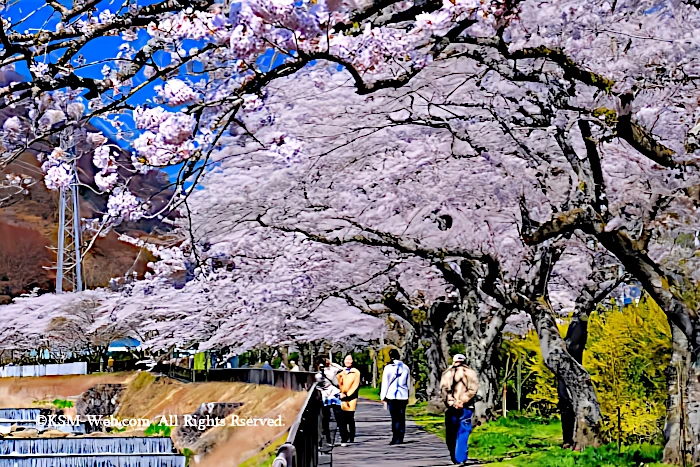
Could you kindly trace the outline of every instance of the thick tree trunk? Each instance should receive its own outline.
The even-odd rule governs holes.
[[[688,368],[687,389],[686,388],[687,399],[687,405],[688,431],[690,438],[690,447],[692,455],[692,465],[700,465],[700,366],[697,360]]]
[[[370,356],[372,360],[372,387],[377,389],[378,378],[378,374],[377,353],[377,349],[373,347],[369,349]]]
[[[479,312],[476,291],[472,290],[462,297],[463,336],[465,344],[465,354],[468,364],[474,368],[479,378],[478,400],[475,404],[475,419],[481,422],[493,418],[495,409],[501,397],[499,389],[499,381],[500,359],[499,351],[502,341],[502,330],[505,324],[505,310],[500,308],[487,324],[483,325]]]
[[[666,370],[668,395],[666,419],[664,429],[664,436],[666,441],[664,449],[664,462],[670,464],[687,465],[693,457],[694,462],[690,465],[696,465],[697,448],[694,433],[698,431],[697,394],[697,383],[693,383],[694,378],[697,382],[697,374],[693,379],[691,373],[695,370],[692,361],[692,353],[689,348],[687,336],[677,327],[671,323],[673,347],[672,358]],[[691,412],[693,417],[695,423],[691,422]]]
[[[686,432],[690,438],[688,441],[694,463],[700,461],[700,429],[700,387],[698,361],[700,357],[700,327],[697,316],[697,310],[690,310],[678,294],[679,288],[673,278],[648,256],[645,241],[632,240],[626,232],[618,230],[608,231],[603,217],[591,205],[560,214],[550,221],[537,227],[536,232],[527,232],[529,226],[524,226],[524,240],[531,245],[540,244],[550,239],[579,229],[596,237],[608,251],[616,256],[624,266],[626,271],[640,281],[645,289],[666,314],[674,330],[674,350],[673,363],[668,370],[668,387],[669,391],[668,418],[664,432],[667,438],[665,453],[665,461],[682,462],[682,445],[685,440],[682,434]],[[682,345],[678,330],[684,335],[685,344]],[[684,370],[677,364],[687,362]],[[689,387],[682,389],[684,383]],[[687,355],[693,355],[692,361]]]
[[[289,367],[289,350],[288,346],[283,346],[280,350],[280,355],[282,362],[288,369]]]
[[[433,405],[440,400],[440,380],[443,372],[446,368],[446,362],[443,355],[441,337],[444,327],[453,308],[452,303],[439,302],[432,305],[425,316],[425,320],[419,323],[414,323],[417,329],[419,345],[423,348],[428,369],[428,378],[426,390],[426,398]]]
[[[579,364],[583,365],[583,356],[588,336],[588,323],[589,317],[597,305],[615,289],[622,281],[624,277],[618,273],[617,278],[605,281],[604,272],[594,270],[589,277],[589,284],[585,286],[582,292],[577,299],[575,313],[569,325],[565,339],[567,351]],[[564,446],[574,446],[575,414],[572,405],[567,396],[570,391],[563,379],[557,377],[557,390],[559,398],[559,408],[562,424]]]
[[[583,354],[587,340],[588,334],[587,330],[588,320],[588,314],[587,310],[579,309],[569,325],[565,340],[567,351],[579,364],[582,364]],[[563,441],[564,445],[569,447],[574,445],[575,422],[576,415],[568,395],[571,391],[567,386],[566,382],[562,377],[557,377],[557,389],[559,401],[558,406],[562,423]]]
[[[482,370],[478,372],[479,382],[479,389],[478,393],[479,399],[475,404],[475,420],[479,423],[483,423],[495,417],[495,409],[501,399],[501,395],[498,388],[499,371],[500,367],[495,365],[483,365]]]
[[[425,354],[429,370],[426,394],[429,401],[440,400],[440,380],[443,372],[446,368],[446,363],[443,357],[439,340],[436,335],[433,334],[430,339],[423,338],[423,346],[425,350]]]
[[[569,404],[574,414],[572,444],[575,449],[582,449],[589,446],[598,446],[600,442],[600,434],[601,412],[599,403],[589,375],[585,369],[567,352],[565,342],[560,336],[558,328],[549,308],[546,304],[542,303],[531,302],[527,308],[538,334],[541,351],[545,364],[565,386],[560,397],[564,398],[560,403]]]

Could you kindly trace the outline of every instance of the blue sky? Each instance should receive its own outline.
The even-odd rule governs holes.
[[[10,18],[14,26],[13,30],[19,32],[34,32],[42,28],[48,30],[55,30],[60,18],[58,14],[42,0],[19,0],[2,12],[2,16],[6,19]],[[102,69],[105,64],[102,60],[116,56],[119,48],[124,42],[120,37],[110,36],[96,39],[89,42],[80,52],[87,64],[95,62],[100,62],[91,66],[82,66],[76,60],[72,64],[77,75],[93,78],[102,78]],[[136,95],[129,99],[129,104],[142,104],[155,95],[154,87],[163,83],[159,80],[146,87]],[[97,5],[97,14],[105,10],[115,13],[122,4],[124,0],[104,0]],[[272,49],[260,57],[259,63],[264,71],[283,62],[282,57],[278,57],[272,65],[270,62],[273,56]],[[99,119],[94,119],[90,122],[110,136],[115,132],[111,125]],[[164,66],[170,62],[170,54],[163,52],[159,52],[153,56],[157,64]],[[141,30],[138,40],[132,43],[136,50],[140,49],[148,39],[148,34]],[[30,75],[26,63],[21,62],[16,65],[17,72],[29,79]],[[64,52],[60,50],[42,58],[37,58],[37,61],[53,62]],[[171,177],[177,174],[181,166],[175,166],[164,169]],[[134,78],[134,85],[138,85],[146,79],[142,71]],[[186,50],[197,45],[194,41],[182,45]],[[124,149],[130,149],[127,141],[117,141]],[[138,2],[140,6],[156,3],[155,0]],[[186,72],[183,66],[181,75],[186,78]],[[122,118],[129,125],[132,121]],[[199,80],[203,77],[198,75],[195,79]],[[67,6],[70,2],[63,1]]]

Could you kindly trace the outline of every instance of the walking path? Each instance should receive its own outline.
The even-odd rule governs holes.
[[[448,450],[444,442],[436,436],[425,431],[418,426],[411,420],[407,418],[406,425],[405,444],[390,446],[391,434],[391,421],[389,412],[384,410],[381,403],[360,399],[357,406],[356,419],[357,434],[354,443],[345,447],[337,446],[333,448],[333,467],[433,467],[452,466]]]

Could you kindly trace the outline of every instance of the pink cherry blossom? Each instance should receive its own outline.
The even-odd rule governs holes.
[[[134,112],[134,118],[137,128],[142,129],[147,129],[152,130],[157,129],[169,116],[171,114],[161,107],[145,108],[138,106]]]
[[[110,147],[106,145],[102,145],[97,147],[94,152],[93,163],[97,168],[102,169],[106,169],[115,162],[112,156]]]
[[[99,189],[103,191],[108,191],[115,187],[118,182],[118,175],[115,171],[110,173],[102,171],[94,175],[94,180]]]
[[[5,120],[3,124],[3,130],[10,133],[17,133],[21,130],[22,126],[21,121],[16,115]]]
[[[44,180],[45,184],[48,189],[53,191],[68,187],[70,186],[73,180],[72,172],[70,166],[64,163],[60,163],[44,169],[46,174]]]
[[[134,195],[125,187],[116,187],[110,195],[107,204],[107,214],[116,225],[123,220],[132,221],[137,221],[143,217],[145,213],[142,201]]]
[[[195,123],[196,123],[194,117],[179,112],[175,114],[172,114],[158,126],[159,134],[162,135],[164,141],[169,144],[178,145],[183,143],[193,136],[193,131]]]
[[[167,103],[173,106],[177,106],[194,102],[199,99],[199,95],[183,81],[178,79],[171,79],[166,82],[163,88],[157,87],[156,90],[157,94]]]

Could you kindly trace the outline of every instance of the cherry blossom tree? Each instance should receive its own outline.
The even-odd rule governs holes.
[[[439,290],[449,279],[447,257],[463,258],[477,270],[487,264],[479,290],[508,308],[527,311],[539,333],[544,357],[554,372],[582,389],[573,403],[577,415],[576,444],[596,443],[595,396],[585,374],[559,338],[547,299],[549,278],[569,242],[592,239],[616,257],[667,313],[674,329],[675,352],[669,384],[671,402],[667,427],[666,459],[679,463],[686,433],[694,460],[700,460],[700,423],[697,419],[697,314],[682,300],[681,289],[698,283],[688,263],[697,247],[672,248],[679,235],[697,235],[697,227],[698,73],[700,14],[694,2],[627,2],[429,1],[323,2],[247,1],[228,5],[206,1],[167,0],[143,7],[126,2],[114,11],[93,9],[98,2],[49,3],[25,18],[2,17],[0,66],[25,68],[32,78],[0,89],[3,106],[26,106],[28,119],[7,119],[3,126],[4,164],[28,148],[45,154],[46,185],[56,188],[68,182],[73,132],[88,120],[103,119],[134,148],[131,173],[153,166],[178,165],[177,192],[168,209],[179,204],[206,172],[220,170],[220,195],[208,190],[212,206],[239,198],[250,204],[249,214],[224,212],[229,227],[244,224],[337,246],[360,245],[420,259],[438,280],[414,286],[402,268],[404,290]],[[129,174],[120,170],[104,136],[96,134],[94,164],[100,170],[99,189],[112,192],[102,225],[166,213],[150,209],[128,189]],[[305,103],[298,82],[311,68],[324,67],[314,78],[320,87],[349,80],[355,92],[328,92],[328,100],[347,112],[338,122]],[[119,49],[96,60],[85,59],[86,48],[107,36],[121,36]],[[299,127],[281,127],[273,119],[292,112]],[[35,32],[23,29],[33,16],[45,25]],[[353,120],[353,103],[361,105],[363,121]],[[87,70],[102,65],[102,79]],[[681,399],[691,402],[687,411],[678,404]],[[272,173],[272,184],[260,183]],[[262,184],[270,191],[261,197]]]
[[[241,121],[256,137],[241,132],[216,156],[217,168],[204,177],[204,189],[190,197],[193,216],[209,227],[204,234],[220,241],[235,232],[247,232],[251,229],[301,234],[313,241],[329,245],[360,244],[394,254],[415,256],[429,263],[435,272],[421,283],[406,273],[381,301],[393,314],[414,325],[421,337],[436,342],[448,315],[429,303],[436,293],[428,293],[423,320],[429,319],[432,326],[422,326],[413,317],[421,307],[412,302],[414,290],[445,290],[447,284],[460,295],[463,327],[473,364],[480,372],[486,406],[493,406],[499,366],[492,363],[508,314],[526,310],[542,336],[543,351],[554,372],[569,380],[578,416],[577,444],[595,444],[600,414],[592,384],[585,370],[566,353],[564,341],[559,337],[553,312],[538,302],[538,296],[548,296],[548,280],[560,254],[558,247],[531,250],[521,243],[518,220],[523,192],[547,208],[553,195],[566,201],[570,185],[568,178],[544,188],[537,175],[538,166],[527,167],[518,153],[499,146],[493,156],[457,157],[455,130],[449,123],[438,125],[405,116],[422,111],[416,100],[435,102],[441,91],[455,96],[462,84],[447,67],[437,67],[426,81],[418,78],[396,93],[376,94],[368,98],[355,95],[346,75],[314,71],[294,78],[294,87],[285,82],[270,86],[261,119]],[[501,122],[482,117],[483,136],[498,145],[504,140]],[[274,146],[282,131],[287,142],[293,141],[297,150],[283,158],[259,141]],[[472,309],[483,294],[496,304],[484,320]],[[323,107],[325,121],[309,120],[328,101],[343,101],[343,107]],[[445,364],[438,352],[429,354],[438,375]],[[359,305],[354,297],[351,302],[362,309],[371,310],[371,300]],[[265,245],[265,234],[255,244]],[[541,138],[533,139],[533,146],[540,144]],[[352,262],[359,266],[360,257]]]

